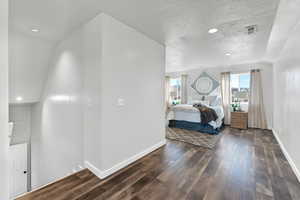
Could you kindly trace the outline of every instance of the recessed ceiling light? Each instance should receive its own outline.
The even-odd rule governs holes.
[[[224,55],[228,56],[231,56],[231,53],[227,53]]]
[[[23,99],[23,97],[19,96],[17,97],[16,98],[17,101],[22,101]]]
[[[218,32],[218,29],[216,28],[212,28],[208,30],[208,33],[212,34]]]
[[[33,29],[30,31],[35,32],[39,32],[39,29]]]

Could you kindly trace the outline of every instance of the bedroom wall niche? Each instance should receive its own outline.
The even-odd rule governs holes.
[[[221,72],[237,72],[235,73],[251,71],[249,70],[253,69],[261,69],[263,86],[264,103],[265,105],[266,113],[268,124],[268,128],[272,130],[273,124],[273,65],[270,63],[266,63],[260,62],[262,63],[253,63],[237,65],[226,66],[212,67],[200,67],[196,69],[187,71],[177,72],[171,72],[167,73],[168,76],[173,77],[178,77],[182,74],[187,74],[188,78],[187,83],[188,81],[188,102],[192,102],[194,100],[201,100],[202,96],[196,91],[191,87],[196,79],[197,79],[202,72],[206,72],[212,77],[219,82],[221,81]],[[221,94],[220,85],[209,96],[220,96]]]

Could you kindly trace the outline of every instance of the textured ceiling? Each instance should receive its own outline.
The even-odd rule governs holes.
[[[299,22],[300,18],[300,1],[294,0],[281,0],[278,9],[274,25],[271,34],[268,45],[267,52],[265,58],[265,60],[270,61],[275,61],[280,58],[280,54],[285,47],[285,44]]]
[[[159,0],[59,0],[10,0],[10,23],[13,28],[19,31],[35,35],[44,39],[55,41],[62,39],[66,34],[101,12],[109,14],[123,22],[133,27],[159,42],[166,45],[166,63],[167,71],[173,71],[182,70],[204,66],[209,66],[233,64],[257,61],[264,57],[269,37],[276,12],[278,0]],[[244,27],[253,24],[258,24],[258,32],[252,35],[247,35]],[[220,31],[212,35],[207,33],[208,29],[212,27],[217,27]],[[37,28],[41,30],[39,33],[31,33],[31,28]],[[226,52],[230,52],[232,56],[226,56]]]

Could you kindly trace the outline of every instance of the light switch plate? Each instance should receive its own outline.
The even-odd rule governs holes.
[[[118,101],[118,106],[124,106],[125,104],[125,100],[121,98],[119,98]]]

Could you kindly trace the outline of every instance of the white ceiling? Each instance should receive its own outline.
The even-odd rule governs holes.
[[[9,103],[17,103],[16,98],[20,96],[23,98],[23,103],[27,103],[38,102],[42,93],[45,81],[46,81],[48,73],[49,62],[51,58],[54,46],[55,45],[51,42],[34,37],[11,30],[9,34]]]
[[[206,66],[237,64],[258,61],[264,57],[267,45],[277,8],[278,0],[25,0],[10,0],[10,24],[16,30],[55,42],[63,38],[66,34],[101,12],[109,14],[123,22],[133,27],[159,42],[166,45],[167,49],[166,54],[167,71],[175,71]],[[253,24],[258,24],[258,32],[253,35],[246,35],[245,26]],[[211,35],[207,33],[208,29],[212,27],[216,27],[220,30],[218,33]],[[37,28],[41,31],[37,33],[31,32],[31,28]],[[227,51],[231,53],[231,56],[226,56]]]
[[[281,53],[285,47],[285,45],[288,39],[289,38],[299,22],[300,18],[300,1],[294,0],[281,0],[278,9],[277,13],[273,27],[270,37],[266,54],[265,59],[273,62],[280,58],[280,53]]]

